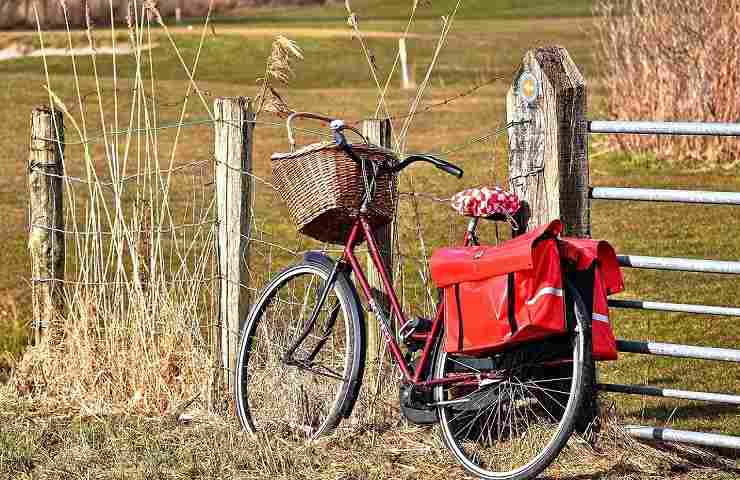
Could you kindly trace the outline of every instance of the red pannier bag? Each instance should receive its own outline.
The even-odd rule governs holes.
[[[482,246],[443,248],[435,251],[430,262],[432,278],[436,286],[443,289],[446,333],[445,347],[447,352],[471,355],[485,354],[515,343],[536,340],[564,333],[566,326],[563,292],[563,279],[557,237],[563,228],[561,222],[557,220],[496,246]]]
[[[588,315],[592,318],[592,335],[593,359],[599,361],[616,360],[618,356],[615,337],[610,323],[607,296],[624,290],[624,281],[614,249],[605,241],[564,237],[559,240],[561,257],[566,267],[566,276],[578,291],[588,311]]]
[[[449,353],[476,355],[494,352],[514,343],[537,340],[564,333],[566,328],[563,278],[567,278],[580,294],[592,323],[593,358],[600,361],[617,359],[616,341],[610,324],[607,296],[624,290],[624,282],[614,250],[607,242],[588,239],[556,238],[562,230],[562,223],[557,220],[496,246],[485,246],[444,248],[434,252],[430,262],[432,278],[436,286],[443,289],[446,329],[445,349]]]

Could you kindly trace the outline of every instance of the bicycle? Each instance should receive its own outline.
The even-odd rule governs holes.
[[[465,469],[481,478],[518,480],[532,478],[545,470],[565,445],[573,430],[592,377],[590,324],[588,312],[575,287],[565,284],[566,313],[570,327],[564,334],[535,342],[523,343],[483,355],[470,356],[448,353],[443,345],[445,318],[444,300],[440,300],[434,320],[406,318],[382,261],[368,216],[378,175],[395,175],[414,163],[426,162],[459,179],[464,175],[461,168],[432,155],[412,155],[396,163],[372,164],[356,155],[342,132],[347,129],[360,133],[331,118],[312,114],[293,114],[288,120],[288,134],[293,146],[290,124],[295,117],[302,116],[330,122],[335,144],[354,161],[361,163],[366,190],[347,234],[342,255],[336,261],[319,252],[307,252],[302,261],[283,270],[268,283],[255,303],[244,325],[235,375],[236,410],[243,428],[251,432],[286,432],[309,440],[331,431],[352,412],[360,390],[364,372],[366,337],[363,305],[352,275],[379,324],[391,355],[403,378],[400,399],[405,416],[416,423],[439,423],[444,444]],[[394,336],[389,313],[374,299],[366,276],[354,251],[364,239],[394,316],[401,326],[398,339]],[[471,218],[462,245],[477,245],[476,228],[482,217]]]

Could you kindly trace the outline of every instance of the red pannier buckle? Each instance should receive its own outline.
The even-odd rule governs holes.
[[[563,284],[559,251],[556,237],[562,230],[561,221],[556,221],[496,246],[485,246],[446,248],[435,251],[430,261],[432,278],[436,285],[444,290],[444,299],[446,336],[445,347],[447,352],[474,355],[495,351],[510,344],[540,339],[566,332]]]

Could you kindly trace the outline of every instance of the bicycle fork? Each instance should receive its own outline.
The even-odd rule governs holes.
[[[341,305],[339,302],[331,309],[327,323],[318,342],[304,359],[297,359],[293,357],[294,353],[305,340],[314,328],[324,304],[337,278],[339,269],[340,262],[336,262],[329,276],[307,323],[302,333],[299,337],[288,349],[283,356],[282,361],[287,365],[303,368],[311,369],[314,358],[325,344],[329,338],[336,322]]]

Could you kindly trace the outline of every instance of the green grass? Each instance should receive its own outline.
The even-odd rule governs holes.
[[[461,7],[458,13],[459,18],[468,20],[491,19],[530,19],[587,16],[591,15],[592,0],[574,0],[566,2],[555,0],[534,0],[525,2],[514,0],[470,0],[461,2]],[[257,16],[252,9],[237,10],[228,16],[219,16],[215,19],[220,22],[234,22],[250,24],[278,23],[282,24],[329,23],[344,23],[347,15],[343,2],[330,2],[322,7],[259,9]],[[350,2],[353,10],[362,19],[372,19],[372,21],[406,21],[411,10],[413,1],[409,0],[355,0]],[[454,0],[420,2],[416,15],[418,19],[435,19],[448,14],[456,6]]]
[[[424,102],[439,102],[494,74],[504,74],[504,80],[417,118],[409,134],[410,151],[442,151],[502,123],[510,74],[526,49],[553,42],[567,47],[591,84],[590,112],[599,112],[603,99],[594,62],[592,28],[586,18],[588,2],[527,2],[482,1],[466,3]],[[0,160],[5,168],[0,180],[0,205],[2,209],[2,265],[0,313],[0,366],[5,355],[17,358],[26,343],[26,326],[30,320],[29,263],[26,251],[28,118],[34,105],[47,103],[40,59],[24,59],[0,64],[0,126]],[[593,207],[593,236],[610,240],[620,253],[726,259],[740,259],[740,218],[732,208],[596,202]],[[217,18],[215,26],[229,32],[208,38],[197,77],[210,102],[216,96],[254,95],[270,45],[270,37],[240,36],[226,27],[264,25],[276,33],[296,27],[345,28],[342,7],[335,5],[327,8],[263,10],[250,17]],[[281,90],[293,108],[326,113],[353,120],[373,115],[377,99],[356,41],[346,38],[323,38],[304,35],[296,37],[307,59],[296,67],[296,80]],[[621,361],[601,366],[602,381],[624,383],[644,383],[675,388],[732,392],[740,382],[740,369],[734,365],[623,355]],[[608,186],[645,186],[740,191],[738,172],[689,173],[642,159],[607,154],[592,161],[592,184]],[[730,347],[739,343],[734,319],[614,311],[613,321],[619,337]],[[626,271],[628,298],[737,306],[738,287],[735,279],[709,275]],[[140,461],[157,474],[177,468],[202,473],[209,459],[168,447],[162,438],[180,442],[194,439],[166,436],[159,439],[123,438],[114,427],[83,427],[73,430],[76,444],[103,451],[122,445],[133,452],[123,471]],[[735,409],[702,406],[693,403],[610,396],[629,421],[690,427],[740,434],[740,417]],[[498,143],[494,162],[488,145],[476,144],[449,157],[467,170],[463,181],[454,181],[433,169],[414,169],[415,188],[443,198],[469,185],[505,182],[506,158],[502,142]],[[174,121],[186,86],[181,66],[162,34],[156,35],[160,46],[154,50],[159,81],[160,122]],[[431,202],[420,203],[427,245],[435,247],[460,239],[466,223],[447,208]],[[259,190],[256,209],[267,236],[293,248],[300,245],[279,199],[267,190]],[[379,2],[353,2],[364,29],[400,31],[404,18],[396,3]],[[268,177],[270,153],[288,148],[283,126],[258,125],[255,142],[255,173]],[[21,473],[33,455],[16,434],[0,430],[0,467]],[[211,157],[211,130],[203,126],[188,129],[178,150],[177,164]],[[68,58],[50,58],[51,86],[77,113]],[[421,78],[434,46],[434,38],[421,37],[409,41],[416,79]],[[395,39],[368,38],[382,72],[387,72],[394,53]],[[433,8],[424,11],[415,31],[426,35],[437,31],[443,7],[436,1]],[[407,249],[410,277],[418,266],[415,233],[408,225],[401,230],[401,246]],[[99,56],[99,70],[104,72],[105,110],[111,120],[111,57]],[[177,33],[175,38],[188,62],[193,58],[198,40],[196,35]],[[394,89],[388,99],[393,113],[405,113],[412,94]],[[119,58],[123,97],[131,90],[132,64],[130,59]],[[88,59],[80,59],[83,93],[95,91]],[[191,98],[189,120],[205,117],[198,100]],[[97,115],[97,101],[93,94],[84,106],[90,117]],[[410,299],[422,296],[418,283],[409,287]],[[276,267],[290,259],[275,252]],[[491,226],[485,226],[482,237],[492,238]],[[68,174],[74,174],[80,166],[69,163]],[[80,153],[72,146],[68,152],[70,160]],[[172,138],[163,133],[162,144],[167,147]],[[130,430],[141,432],[147,427],[139,424]],[[95,145],[95,155],[102,155],[101,145]],[[184,189],[178,200],[185,201],[188,190]],[[249,462],[241,457],[223,462]]]
[[[536,45],[561,44],[569,48],[574,58],[588,75],[593,68],[590,46],[583,41],[592,29],[581,21],[573,19],[500,20],[465,22],[451,34],[439,60],[439,66],[432,77],[432,85],[470,84],[497,75],[510,77],[526,49]],[[369,70],[362,58],[359,43],[348,38],[321,38],[304,34],[295,38],[304,51],[305,61],[295,67],[296,78],[291,83],[292,89],[317,88],[372,88]],[[271,51],[272,34],[259,37],[238,35],[233,26],[222,31],[216,25],[217,36],[208,34],[197,75],[200,80],[238,83],[249,89],[262,74],[265,60]],[[419,25],[434,25],[427,36],[408,40],[411,75],[418,81],[422,79],[436,47],[438,26],[423,21]],[[155,30],[157,78],[161,80],[182,80],[184,73],[180,61],[164,35]],[[397,39],[369,37],[366,41],[376,60],[381,78],[385,78],[392,68],[397,48]],[[5,75],[17,74],[38,75],[43,69],[41,58],[25,58],[2,64]],[[200,41],[199,34],[175,34],[175,41],[188,65],[192,64]],[[49,57],[47,61],[52,78],[61,78],[69,74],[70,60],[65,57]],[[118,58],[120,77],[130,78],[135,75],[133,55]],[[89,57],[79,57],[78,71],[81,76],[93,76],[92,63]],[[112,56],[102,54],[97,60],[99,72],[112,72]],[[63,34],[47,32],[45,42],[64,43]],[[400,73],[396,69],[394,85],[400,83]],[[273,33],[278,34],[284,30],[275,25]],[[394,31],[400,32],[403,26],[395,25]],[[528,39],[527,43],[520,42],[523,35]],[[246,35],[250,27],[242,26]]]

